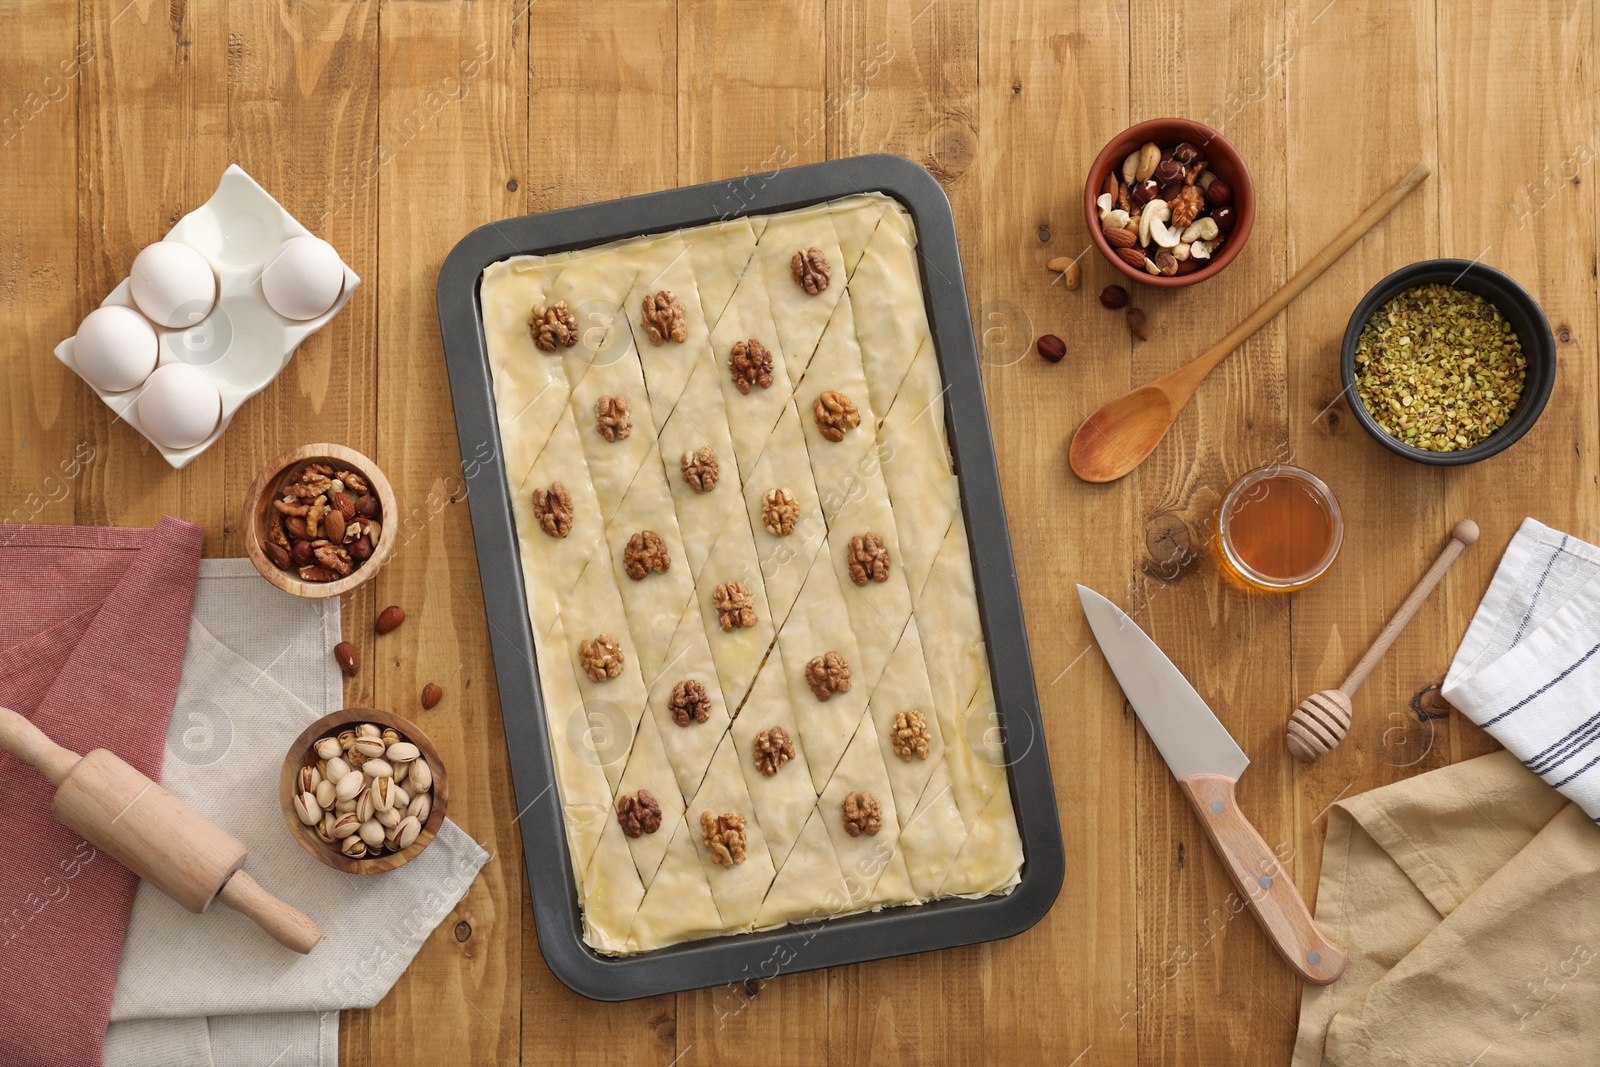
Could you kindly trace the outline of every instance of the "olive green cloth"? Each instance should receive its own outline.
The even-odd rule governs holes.
[[[1331,809],[1315,915],[1323,932],[1350,950],[1349,968],[1330,987],[1305,986],[1292,1067],[1380,1067],[1384,1065],[1557,1067],[1600,1063],[1600,829],[1578,808],[1503,751],[1421,775],[1338,803]]]

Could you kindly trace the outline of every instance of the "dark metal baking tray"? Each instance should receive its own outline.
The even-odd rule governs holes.
[[[899,157],[873,154],[517,218],[482,226],[458,242],[441,269],[437,299],[515,792],[539,943],[550,969],[570,988],[590,998],[616,1001],[1000,939],[1025,931],[1047,914],[1059,891],[1065,872],[1064,849],[952,215],[945,193],[927,170]],[[502,467],[497,419],[478,296],[480,274],[490,264],[517,254],[547,254],[743,216],[777,213],[869,190],[891,195],[910,211],[918,234],[917,254],[934,343],[946,386],[948,431],[972,553],[977,592],[1024,853],[1020,884],[1008,895],[943,901],[792,925],[768,932],[715,937],[620,959],[601,955],[585,945],[554,775],[508,484]]]

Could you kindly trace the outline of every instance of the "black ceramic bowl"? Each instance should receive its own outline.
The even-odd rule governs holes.
[[[1353,414],[1362,427],[1385,448],[1412,461],[1437,466],[1462,466],[1496,455],[1524,436],[1539,418],[1552,392],[1557,368],[1555,341],[1542,309],[1529,293],[1506,274],[1476,262],[1457,259],[1436,259],[1411,264],[1387,276],[1370,290],[1354,310],[1344,336],[1341,357],[1341,380]],[[1527,364],[1523,394],[1506,423],[1479,444],[1453,452],[1435,452],[1407,445],[1384,430],[1362,403],[1355,386],[1355,356],[1359,336],[1368,319],[1387,301],[1407,288],[1440,282],[1481,296],[1494,304],[1518,336]]]

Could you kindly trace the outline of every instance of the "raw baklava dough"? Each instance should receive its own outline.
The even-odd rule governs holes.
[[[1010,892],[1024,858],[1007,781],[958,490],[946,443],[942,378],[931,339],[908,212],[890,198],[870,193],[778,215],[740,219],[573,252],[503,260],[483,272],[480,298],[561,804],[588,944],[603,954],[631,954],[699,938],[947,897]]]

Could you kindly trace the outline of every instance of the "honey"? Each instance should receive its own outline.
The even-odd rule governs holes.
[[[1321,577],[1336,559],[1342,543],[1343,523],[1338,504],[1326,485],[1308,472],[1282,464],[1255,469],[1238,480],[1224,498],[1218,522],[1217,548],[1224,571],[1255,589],[1278,592],[1302,589]]]

